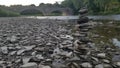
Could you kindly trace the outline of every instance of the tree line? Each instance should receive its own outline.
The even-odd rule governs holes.
[[[69,7],[74,10],[74,13],[77,14],[78,14],[78,10],[83,7],[87,7],[89,9],[89,13],[92,14],[120,14],[120,0],[65,0],[60,4],[65,7]]]
[[[89,14],[95,15],[99,15],[103,14],[101,15],[114,14],[120,14],[120,0],[65,0],[60,3],[57,2],[53,4],[49,4],[48,2],[48,4],[40,3],[39,6],[50,6],[48,7],[53,6],[64,7],[68,7],[72,9],[75,15],[77,15],[79,10],[84,7],[87,7],[89,11]],[[21,14],[19,13],[13,12],[6,10],[2,9],[5,7],[8,7],[4,5],[0,5],[0,16],[18,16]],[[24,5],[22,5],[12,5],[9,7],[19,6],[17,7],[22,6]],[[37,6],[33,4],[29,5],[27,6]],[[26,14],[28,11],[25,11]],[[34,16],[34,13],[33,14]]]

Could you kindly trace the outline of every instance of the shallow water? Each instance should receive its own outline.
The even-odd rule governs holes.
[[[74,19],[78,19],[80,17],[78,16],[30,16],[26,18],[31,18],[44,19],[54,19],[65,20]],[[91,19],[98,20],[120,20],[120,15],[108,15],[102,16],[98,15],[100,16],[87,16]]]

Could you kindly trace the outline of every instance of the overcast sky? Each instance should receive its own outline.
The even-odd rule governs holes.
[[[34,4],[38,6],[40,3],[53,3],[57,2],[55,1],[60,2],[64,0],[0,0],[0,5],[7,5],[7,6],[19,4],[26,5]]]

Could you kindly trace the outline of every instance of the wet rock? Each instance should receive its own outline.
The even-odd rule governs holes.
[[[90,63],[86,62],[84,63],[83,63],[80,65],[84,68],[92,68],[93,67]]]
[[[27,63],[23,65],[22,64],[21,68],[37,68],[37,64],[35,63]]]

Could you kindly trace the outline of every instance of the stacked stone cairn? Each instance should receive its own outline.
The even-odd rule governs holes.
[[[89,32],[88,31],[93,27],[90,25],[89,18],[86,16],[88,12],[88,9],[84,8],[82,9],[79,12],[80,15],[79,15],[79,18],[77,22],[77,28],[78,28],[78,32],[80,33],[78,35],[80,36],[78,38],[79,39],[78,42],[76,41],[79,45],[77,46],[77,45],[75,45],[76,46],[76,51],[80,51],[82,54],[86,54],[87,53],[87,50],[85,45],[88,44],[89,42],[93,42],[88,37]],[[79,43],[78,43],[79,42]]]

